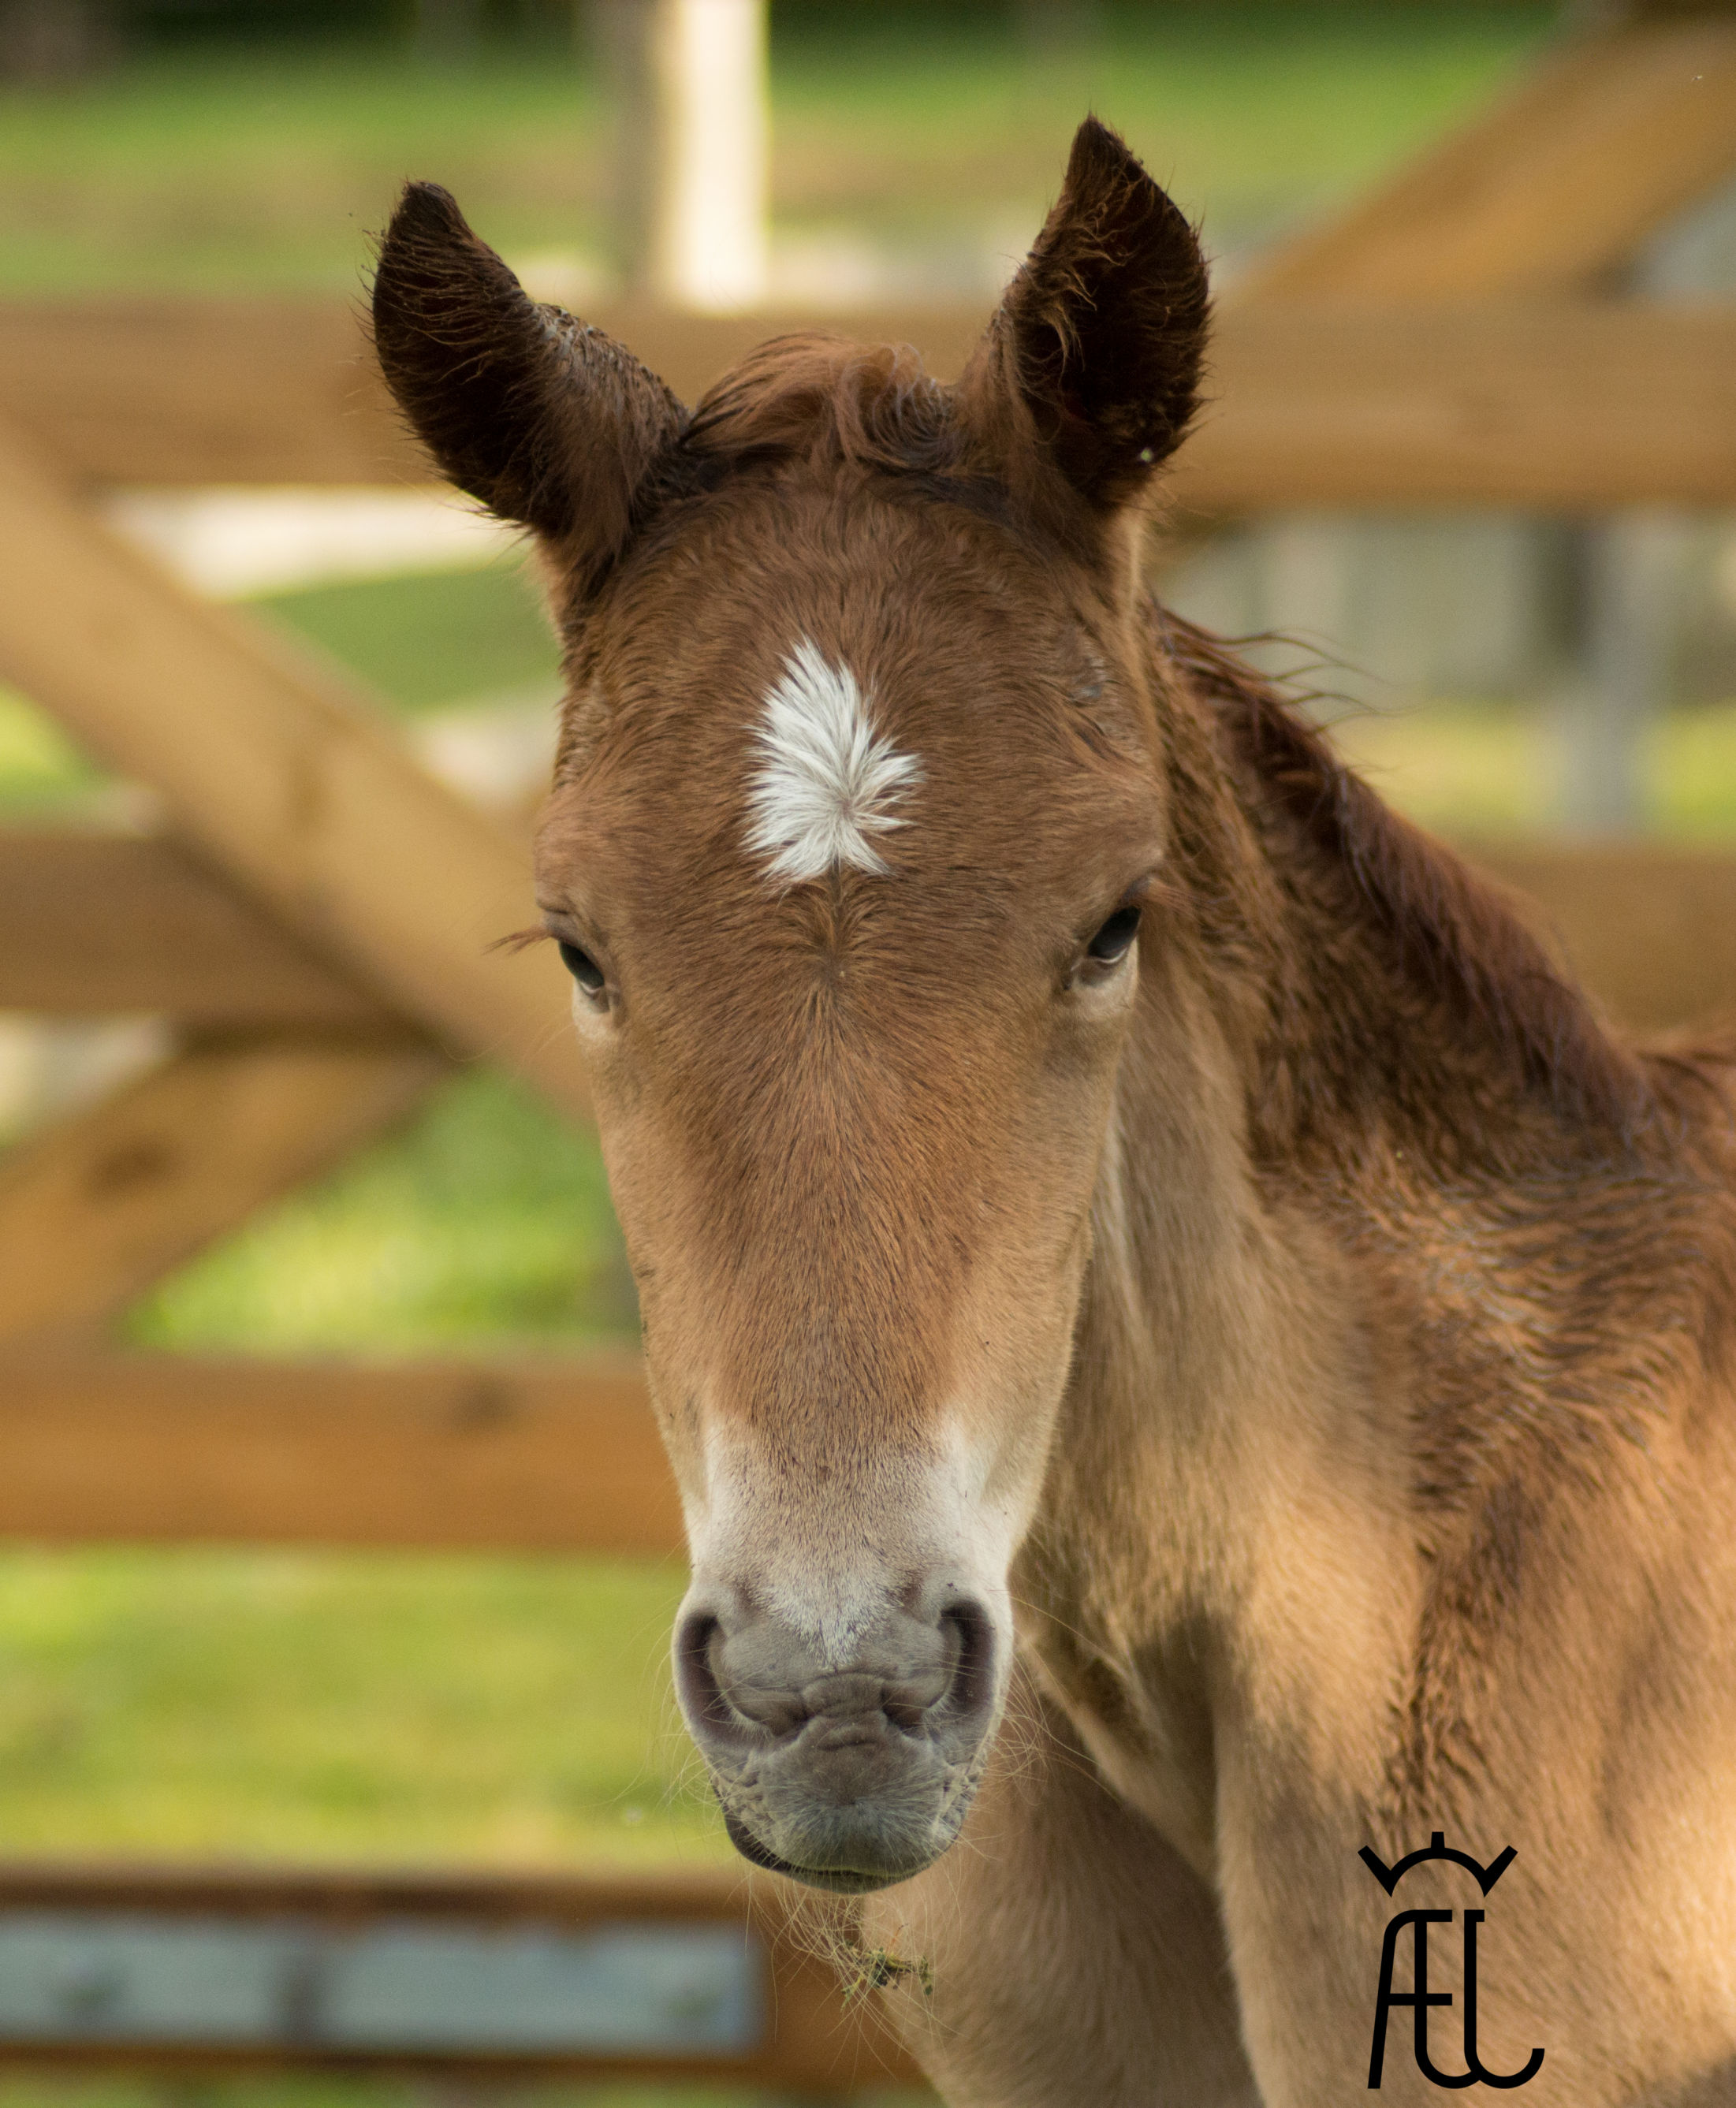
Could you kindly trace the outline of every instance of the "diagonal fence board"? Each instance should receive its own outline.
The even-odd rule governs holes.
[[[489,941],[533,918],[525,846],[417,767],[338,677],[230,613],[201,602],[97,525],[63,483],[18,444],[0,439],[0,674],[52,712],[88,747],[162,795],[173,825],[318,949],[364,975],[389,1001],[458,1047],[512,1067],[575,1117],[588,1118],[588,1099],[569,1020],[566,978],[546,948],[515,955],[488,950]]]
[[[111,1318],[176,1267],[303,1181],[324,1172],[407,1117],[452,1068],[448,1057],[350,976],[338,972],[179,845],[164,838],[53,827],[0,829],[0,1010],[77,1016],[163,1015],[196,1037],[175,1060],[0,1156],[0,1247],[9,1257],[0,1281],[0,1340],[83,1331]]]
[[[0,1157],[0,1343],[90,1327],[115,1316],[173,1268],[296,1185],[334,1164],[410,1112],[451,1064],[428,1043],[402,1031],[389,1038],[244,1038],[194,1046]]]
[[[1237,304],[1302,295],[1434,300],[1579,288],[1630,262],[1649,235],[1736,172],[1736,22],[1727,10],[1687,19],[1634,20],[1565,40],[1495,107],[1403,168],[1394,178],[1321,229],[1297,236],[1251,270],[1231,297]]]
[[[0,1358],[0,1534],[52,1543],[207,1541],[679,1556],[683,1542],[679,1507],[636,1356],[624,1354],[379,1363],[11,1350]]]
[[[0,1009],[74,1016],[151,1014],[205,1030],[279,1029],[390,1033],[404,1023],[360,979],[340,971],[183,845],[167,838],[58,826],[0,827]]]
[[[836,2097],[921,2080],[871,2001],[846,2001],[840,1966],[823,1955],[829,1931],[849,1950],[850,1914],[735,1867],[691,1867],[621,1875],[222,1865],[200,1867],[0,1860],[0,1952],[15,1963],[0,1985],[0,2063],[97,2066],[108,2063],[187,2073],[313,2066],[353,2074],[462,2074],[485,2084],[537,2077],[708,2079]],[[108,1984],[106,2000],[55,1994],[95,1978]]]

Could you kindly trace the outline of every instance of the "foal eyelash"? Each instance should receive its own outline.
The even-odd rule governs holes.
[[[1185,905],[1188,895],[1181,885],[1160,872],[1152,873],[1135,894],[1127,897],[1122,905],[1157,908],[1174,912]]]
[[[539,943],[552,941],[552,933],[542,926],[531,926],[503,935],[492,941],[484,948],[487,953],[503,952],[515,955]]]

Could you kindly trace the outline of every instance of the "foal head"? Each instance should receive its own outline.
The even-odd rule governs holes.
[[[693,1574],[674,1641],[679,1696],[738,1845],[750,1858],[824,1888],[864,1890],[918,1872],[956,1835],[999,1716],[1012,1649],[1008,1565],[1033,1517],[1065,1382],[1121,1055],[1136,1001],[1142,908],[1163,859],[1167,818],[1136,599],[1138,520],[1150,482],[1193,412],[1206,307],[1204,267],[1186,222],[1112,134],[1089,122],[1076,138],[1062,196],[961,382],[943,389],[904,354],[795,339],[764,347],[690,413],[607,338],[530,300],[438,189],[408,191],[384,243],[374,300],[379,355],[400,403],[452,480],[538,537],[567,651],[565,738],[537,852],[541,907],[569,969],[613,1191],[640,1290],[652,1394],[685,1505]]]

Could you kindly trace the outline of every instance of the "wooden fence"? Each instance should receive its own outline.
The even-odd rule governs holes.
[[[92,499],[113,484],[376,484],[419,477],[345,307],[106,301],[0,310],[0,674],[52,712],[92,754],[156,792],[164,827],[145,837],[45,827],[0,834],[0,1009],[165,1015],[180,1034],[171,1060],[0,1161],[0,1531],[62,1543],[103,1538],[671,1552],[679,1521],[632,1357],[452,1358],[409,1365],[187,1360],[116,1353],[104,1329],[140,1293],[210,1241],[401,1118],[462,1060],[503,1062],[576,1119],[588,1116],[559,966],[544,953],[491,954],[485,941],[532,918],[525,844],[420,771],[331,669],[184,592],[104,529]],[[1332,226],[1287,250],[1223,300],[1208,416],[1177,464],[1177,515],[1194,525],[1269,507],[1476,505],[1576,512],[1651,502],[1736,506],[1736,310],[1630,301],[1612,287],[1648,235],[1736,169],[1736,22],[1715,11],[1630,18],[1565,45],[1501,105]],[[1483,859],[1525,896],[1616,1013],[1635,1025],[1673,1025],[1736,1005],[1736,858],[1631,845],[1502,849]],[[43,1911],[124,1952],[118,1919],[292,1920],[316,1948],[338,1919],[669,1920],[673,1890],[647,1883],[527,1891],[456,1877],[420,1895],[368,1876],[254,1877],[0,1868],[0,1937],[56,1939]],[[837,1991],[728,1885],[698,1885],[673,1915],[762,1938],[778,2025],[750,2049],[670,2061],[844,2091],[883,2070],[842,2026]],[[0,2004],[0,2054],[422,2062],[431,2052],[299,2036],[164,2038],[69,2018],[61,2036],[11,2034]],[[689,398],[779,318],[703,319],[642,310],[598,315]],[[941,373],[958,368],[984,315],[929,312],[852,317],[853,334],[913,340]],[[650,2066],[570,2047],[551,2060],[568,2070]]]
[[[858,1963],[818,1907],[792,1907],[781,1885],[728,1872],[580,1878],[506,1874],[14,1863],[0,1867],[0,2056],[66,2070],[115,2064],[173,2071],[301,2070],[434,2074],[490,2083],[555,2076],[722,2080],[827,2097],[918,2076],[879,2022],[872,2001],[840,1996]]]
[[[47,831],[0,835],[0,1004],[31,1011],[155,1011],[178,1019],[194,1037],[168,1074],[149,1076],[0,1166],[0,1333],[16,1341],[0,1370],[0,1532],[54,1541],[216,1539],[667,1553],[680,1547],[679,1516],[634,1358],[449,1359],[383,1365],[128,1356],[63,1335],[69,1318],[99,1319],[149,1284],[167,1251],[200,1242],[214,1216],[297,1176],[312,1124],[324,1150],[397,1114],[449,1064],[390,1020],[357,984],[327,968],[172,844]],[[1482,862],[1514,888],[1617,1013],[1639,1026],[1678,1025],[1736,1005],[1736,860],[1721,853],[1625,845],[1486,849]]]
[[[1323,287],[1305,294],[1226,295],[1214,337],[1206,415],[1175,465],[1175,505],[1196,520],[1283,507],[1475,506],[1574,513],[1643,502],[1725,505],[1736,490],[1736,313],[1700,302],[1624,303],[1571,295],[1459,295],[1432,304]],[[101,484],[378,484],[426,476],[363,350],[355,314],[341,303],[205,304],[103,301],[66,307],[0,309],[0,394],[17,431],[70,481]],[[691,400],[740,354],[781,328],[841,326],[863,340],[914,342],[938,374],[956,373],[988,318],[985,307],[862,311],[831,324],[805,316],[702,317],[624,309],[587,310]]]

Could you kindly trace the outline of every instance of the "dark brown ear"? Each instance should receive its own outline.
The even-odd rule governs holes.
[[[372,295],[373,331],[379,362],[395,399],[445,475],[501,517],[533,528],[592,579],[620,553],[630,533],[634,497],[652,467],[684,429],[688,414],[669,390],[617,343],[557,309],[533,303],[503,261],[470,230],[451,195],[434,183],[408,185],[381,246]]]
[[[1075,133],[1062,194],[959,385],[960,409],[1002,454],[1035,448],[1094,510],[1111,511],[1137,498],[1182,438],[1197,406],[1210,294],[1205,261],[1193,228],[1116,133],[1092,117]]]

